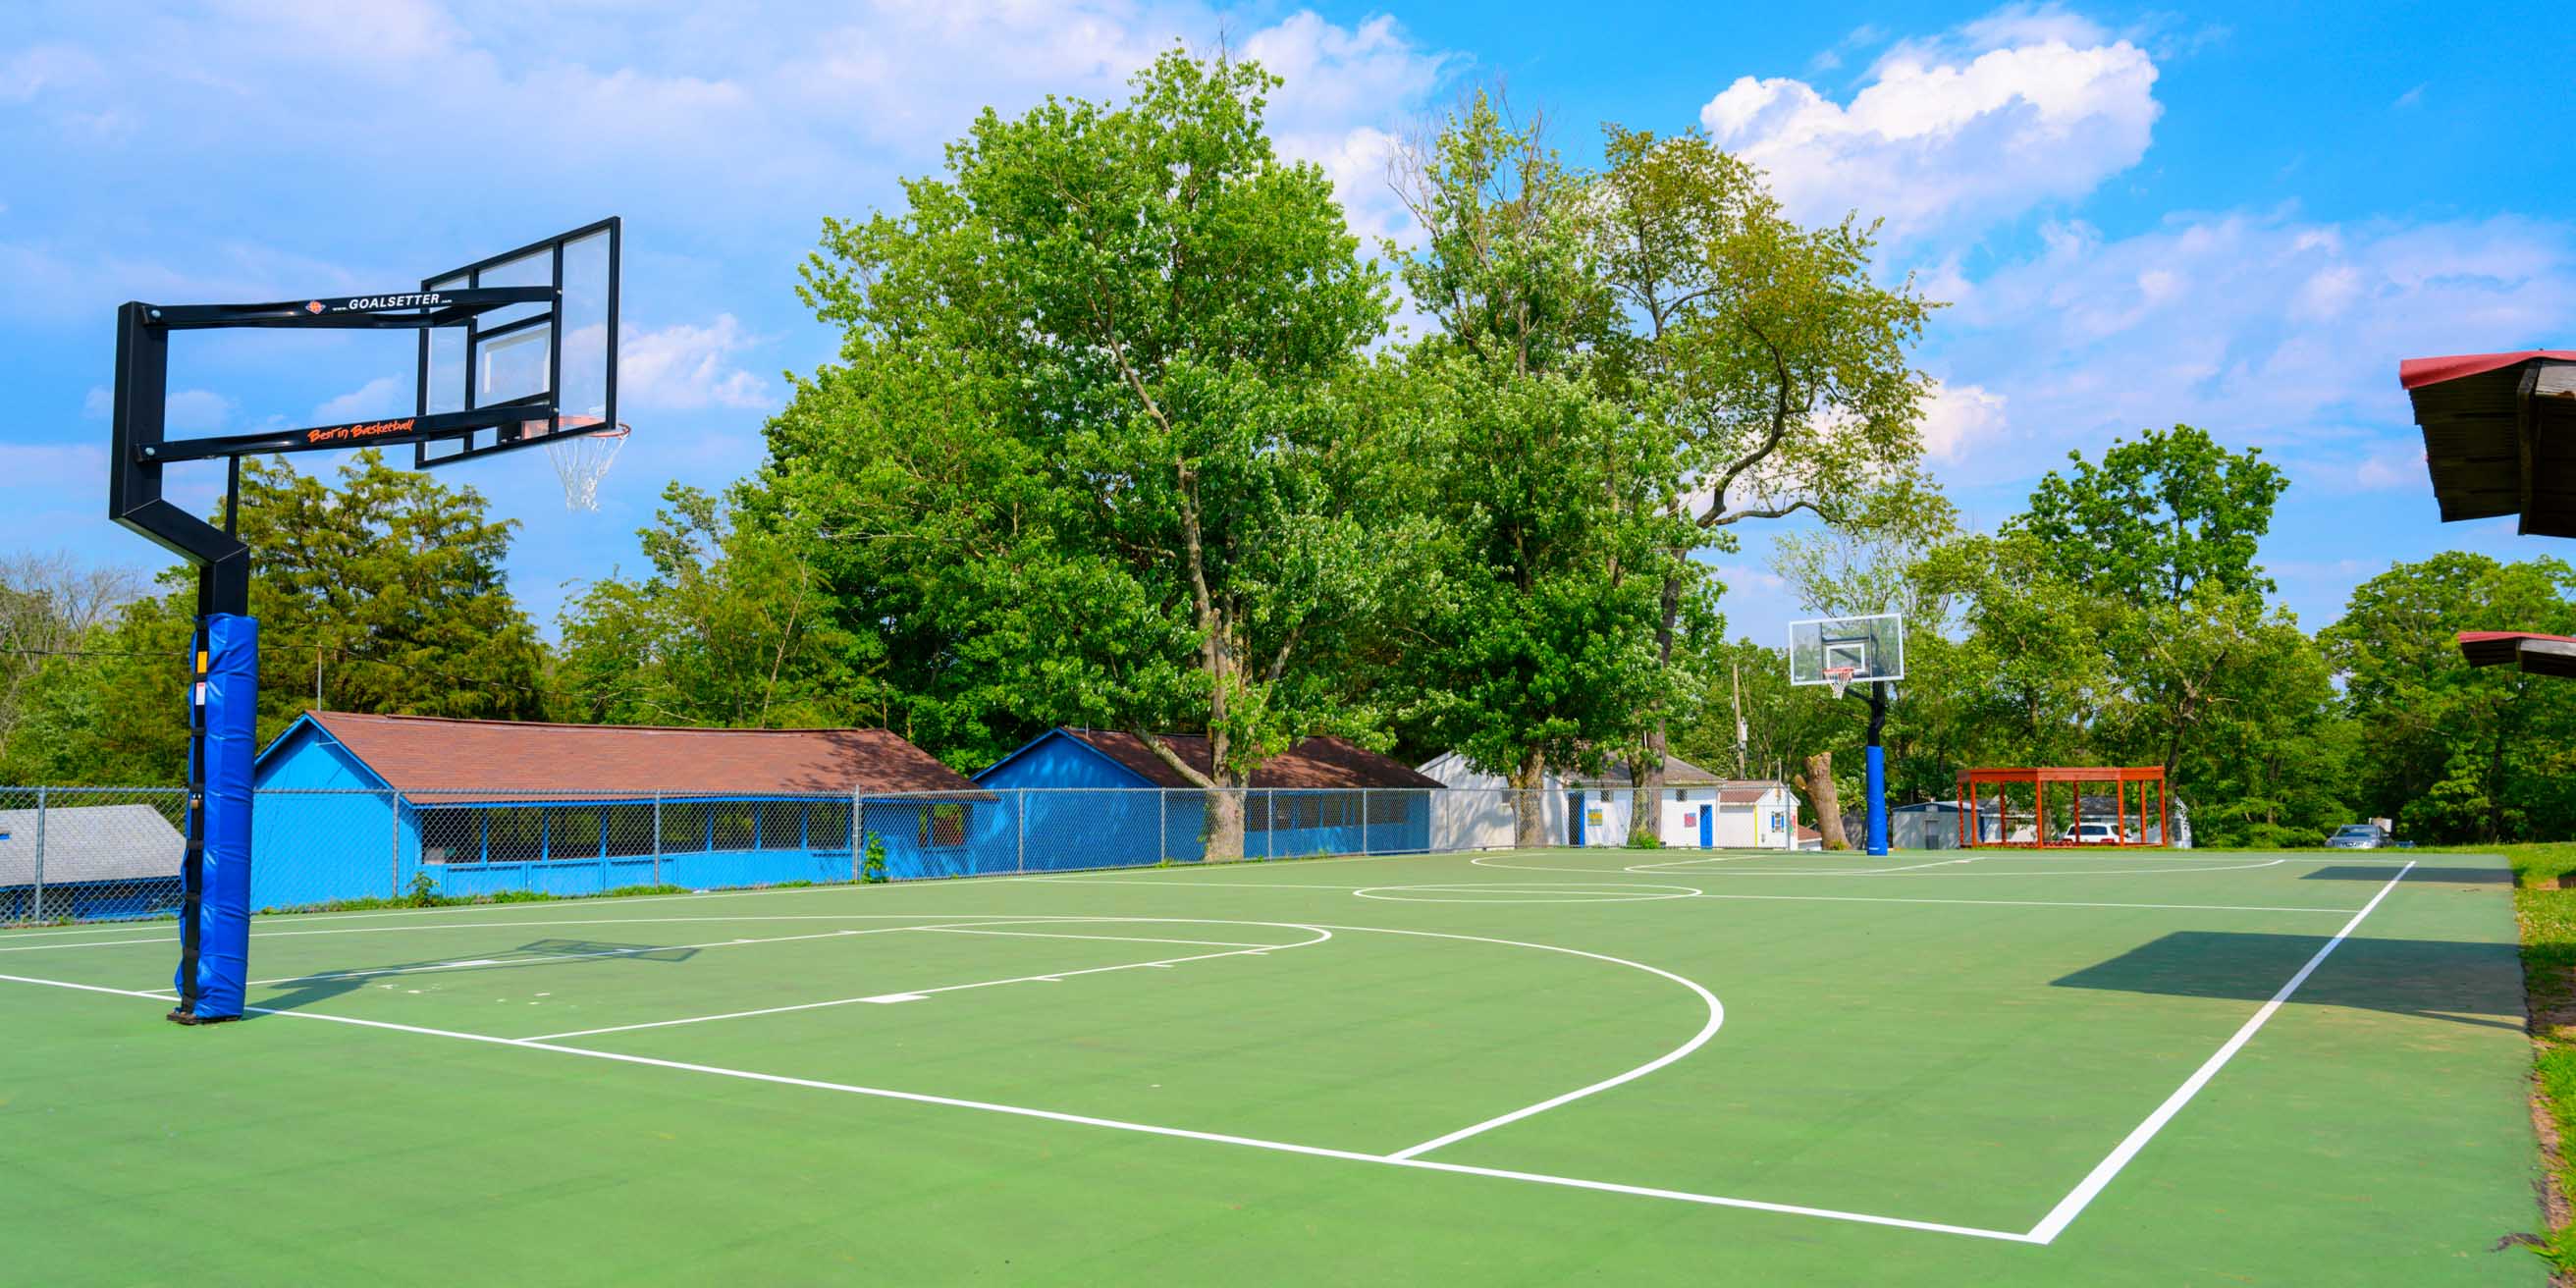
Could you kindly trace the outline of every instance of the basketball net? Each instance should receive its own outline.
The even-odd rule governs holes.
[[[1845,665],[1824,668],[1823,673],[1834,697],[1838,699],[1845,696],[1848,687],[1857,673],[1857,667]]]
[[[563,486],[568,510],[597,511],[598,487],[631,432],[630,427],[621,423],[609,428],[580,433],[563,433],[549,437],[543,446]]]

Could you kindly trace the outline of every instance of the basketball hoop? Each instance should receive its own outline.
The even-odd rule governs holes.
[[[1823,675],[1834,697],[1838,699],[1845,696],[1848,687],[1857,673],[1858,667],[1849,665],[1840,665],[1823,668]]]
[[[567,510],[597,511],[597,488],[632,431],[628,425],[620,423],[610,428],[578,433],[564,433],[549,437],[543,446],[563,486]]]

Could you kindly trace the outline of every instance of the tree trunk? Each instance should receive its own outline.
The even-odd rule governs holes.
[[[1531,749],[1509,777],[1514,792],[1513,805],[1515,816],[1515,848],[1524,849],[1540,848],[1549,844],[1545,826],[1545,763],[1543,752]]]
[[[1795,785],[1804,790],[1817,816],[1816,823],[1824,849],[1838,851],[1849,849],[1840,814],[1838,796],[1833,777],[1830,752],[1821,752],[1806,758],[1805,773]]]
[[[1214,787],[1206,792],[1205,825],[1202,836],[1205,861],[1212,862],[1241,860],[1244,856],[1246,792],[1222,787]]]

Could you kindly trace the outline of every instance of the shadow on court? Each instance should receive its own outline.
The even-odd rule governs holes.
[[[2340,1006],[2517,1030],[2524,1028],[2519,951],[2509,944],[2358,938],[2345,941],[2299,988],[2290,1006]],[[2193,931],[2172,933],[2111,959],[2052,981],[2052,986],[2157,995],[2267,1002],[2329,939],[2323,936]]]
[[[366,988],[407,978],[435,977],[549,965],[614,965],[631,962],[683,962],[697,955],[697,948],[551,938],[538,940],[482,958],[448,957],[423,961],[320,972],[268,986],[282,991],[254,999],[254,1004],[265,1010],[292,1011]],[[255,1011],[244,1018],[260,1018]]]
[[[2418,865],[2407,874],[2407,883],[2444,883],[2510,885],[2514,879],[2510,867],[2434,867]],[[2325,865],[2311,871],[2301,879],[2359,881],[2383,884],[2396,875],[2400,865],[2355,865]]]

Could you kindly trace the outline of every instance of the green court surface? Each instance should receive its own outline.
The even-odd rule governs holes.
[[[2521,982],[2503,862],[2487,858],[2143,853],[1894,857],[1565,850],[1259,864],[262,919],[254,928],[250,1020],[191,1032],[163,1023],[171,927],[93,926],[0,934],[0,1280],[16,1283],[888,1282],[1124,1283],[2541,1284],[2543,1263],[2499,1239],[2537,1227]]]

